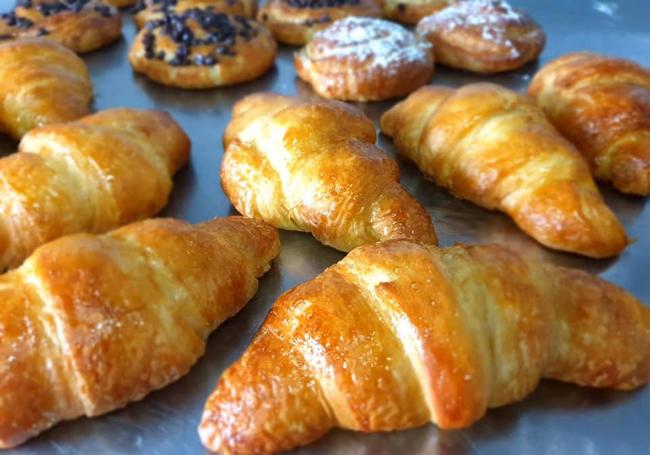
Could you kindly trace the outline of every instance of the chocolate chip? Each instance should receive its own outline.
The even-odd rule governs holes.
[[[309,9],[332,8],[358,5],[361,0],[282,0],[290,6],[297,9]]]
[[[406,4],[402,3],[399,3],[397,6],[398,10],[400,13],[404,13],[406,10]]]

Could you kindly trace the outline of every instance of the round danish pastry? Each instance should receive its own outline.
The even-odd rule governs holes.
[[[380,6],[373,0],[268,0],[258,13],[258,20],[270,29],[277,41],[292,45],[304,45],[317,32],[327,27],[337,20],[350,16],[381,17],[382,13]]]
[[[418,37],[400,25],[380,19],[355,17],[347,17],[336,22],[329,27],[315,34],[311,41],[293,58],[298,75],[310,84],[319,95],[326,98],[354,101],[369,101],[382,100],[408,94],[428,82],[432,75],[434,67],[433,55],[430,43]]]
[[[413,25],[417,23],[424,17],[430,14],[453,4],[460,0],[383,0],[381,2],[384,16],[392,20],[405,24]]]
[[[544,48],[545,42],[545,35],[543,31],[526,12],[514,9],[506,1],[496,0],[471,0],[450,6],[423,19],[417,26],[417,33],[433,43],[436,61],[445,65],[478,73],[493,73],[513,70],[537,58]]]
[[[131,12],[135,13],[134,20],[138,28],[142,28],[147,21],[161,19],[166,11],[170,11],[181,14],[192,8],[211,9],[216,12],[234,15],[239,15],[252,20],[255,16],[257,8],[257,0],[140,0]]]
[[[190,89],[200,89],[239,83],[257,78],[270,69],[274,62],[277,51],[277,46],[270,32],[264,27],[241,16],[233,16],[204,9],[194,8],[180,14],[168,12],[160,19],[147,22],[137,35],[129,53],[129,59],[134,70],[161,84]]]
[[[117,9],[109,6],[101,0],[18,0],[14,11],[0,15],[0,33],[14,38],[21,37],[46,36],[60,43],[78,53],[83,53],[95,50],[103,47],[118,39],[122,33],[122,19]]]

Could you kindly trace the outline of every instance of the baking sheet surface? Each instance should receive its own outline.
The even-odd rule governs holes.
[[[301,454],[530,454],[650,454],[650,387],[634,393],[589,390],[553,382],[543,382],[538,389],[521,403],[489,411],[486,417],[466,431],[440,431],[433,425],[398,433],[365,435],[336,431],[309,447],[295,451]],[[116,454],[139,452],[150,454],[204,453],[196,431],[204,402],[223,370],[244,351],[275,299],[286,290],[319,274],[324,268],[342,258],[343,254],[318,243],[307,234],[282,232],[282,253],[267,276],[261,280],[258,294],[242,312],[219,328],[210,338],[206,354],[185,378],[135,404],[102,417],[62,423],[14,451],[23,454],[79,453]],[[127,15],[123,40],[108,48],[85,56],[94,80],[96,110],[114,107],[160,108],[169,111],[187,131],[194,143],[190,164],[177,175],[170,203],[161,215],[178,217],[194,222],[235,213],[218,185],[222,152],[221,139],[234,102],[247,94],[263,90],[307,97],[314,96],[307,85],[296,79],[291,59],[293,48],[282,48],[274,70],[256,81],[235,87],[196,92],[165,88],[132,73],[127,61],[127,50],[136,30]],[[616,260],[591,260],[544,249],[517,229],[505,215],[488,211],[455,199],[422,178],[416,167],[398,158],[403,183],[432,214],[442,244],[503,242],[517,247],[522,253],[590,271],[623,286],[645,302],[650,303],[650,211],[644,199],[624,196],[601,184],[603,194],[636,242]],[[569,1],[511,0],[514,5],[527,9],[546,31],[548,42],[539,64],[571,51],[591,50],[632,59],[650,67],[650,0],[606,1],[578,0]],[[524,89],[539,66],[537,62],[518,71],[486,79],[516,89]],[[487,78],[438,68],[432,82],[457,86]],[[379,117],[394,101],[359,106],[378,124]],[[4,138],[0,140],[0,152],[12,153],[17,145]],[[380,136],[379,145],[391,154],[396,155],[390,140]],[[10,0],[1,0],[4,11]]]

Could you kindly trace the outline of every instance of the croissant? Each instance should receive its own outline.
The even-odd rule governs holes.
[[[57,240],[38,249],[20,268],[0,276],[1,307],[0,312],[0,448],[16,446],[62,420],[103,414],[136,400],[182,377],[204,352],[206,338],[217,326],[240,310],[257,290],[257,278],[268,270],[270,261],[280,252],[277,230],[258,221],[232,216],[193,226],[179,220],[159,219],[135,223],[105,235],[78,234]]]
[[[457,196],[489,209],[498,209],[511,216],[523,231],[547,247],[598,258],[616,255],[626,247],[627,241],[623,227],[604,202],[591,176],[588,165],[576,149],[558,134],[530,98],[494,84],[481,83],[469,85],[457,90],[438,86],[423,87],[385,113],[380,120],[383,133],[393,137],[398,150],[415,162],[425,175]]]
[[[49,124],[74,120],[88,114],[92,95],[92,85],[86,65],[74,52],[51,40],[34,38],[0,42],[0,78],[3,82],[0,86],[0,130],[18,139],[35,127]]]
[[[590,163],[595,178],[610,182],[622,192],[645,196],[650,195],[650,70],[631,61],[584,52],[566,55],[549,63],[533,78],[528,92],[536,98],[539,105],[558,130],[576,145]]]
[[[629,390],[650,382],[650,310],[627,292],[603,280],[580,271],[525,260],[510,249],[495,245],[470,247],[460,246],[441,249],[400,239],[361,247],[314,279],[280,296],[250,347],[237,362],[225,372],[207,402],[198,431],[206,448],[226,454],[270,453],[313,442],[334,427],[366,432],[389,431],[416,427],[431,421],[443,429],[465,428],[483,416],[488,409],[519,401],[534,390],[541,378],[550,378],[585,386]]]
[[[190,146],[189,139],[172,118],[164,112],[123,109],[111,109],[84,118],[78,121],[35,129],[23,138],[19,146],[19,153],[0,159],[0,268],[17,266],[39,246],[63,235],[84,231],[98,233],[153,215],[163,208],[172,189],[172,176],[187,160]]]
[[[392,238],[409,238],[436,244],[435,230],[427,212],[400,184],[397,163],[374,145],[376,135],[373,123],[357,109],[339,102],[325,101],[308,102],[289,97],[263,93],[249,96],[237,103],[233,110],[233,118],[224,135],[225,153],[221,171],[221,181],[224,191],[236,209],[244,215],[264,220],[279,228],[312,233],[322,243],[347,252],[360,245]]]

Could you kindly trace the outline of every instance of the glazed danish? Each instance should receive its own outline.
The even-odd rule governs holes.
[[[427,83],[433,74],[434,64],[431,46],[426,40],[418,38],[404,27],[384,20],[371,18],[348,17],[315,34],[311,41],[294,57],[294,64],[298,75],[310,84],[319,95],[326,98],[354,101],[377,101],[405,95]]]
[[[529,15],[523,11],[512,8],[507,2],[499,0],[469,0],[457,3],[422,19],[417,25],[416,32],[430,41],[433,45],[436,61],[444,65],[479,73],[493,73],[517,69],[528,62],[536,59],[543,50],[545,43],[545,34]]]
[[[189,89],[201,89],[234,84],[257,78],[270,69],[275,61],[277,46],[270,32],[264,27],[241,16],[233,16],[221,13],[216,13],[210,9],[192,8],[180,14],[172,11],[167,12],[164,19],[150,20],[137,35],[129,53],[129,59],[134,70],[161,84]]]
[[[389,19],[405,24],[412,25],[417,24],[422,18],[431,14],[459,1],[466,1],[464,0],[379,0],[383,10],[384,16]]]
[[[260,10],[258,16],[258,20],[269,28],[279,42],[292,45],[305,45],[315,33],[327,27],[332,23],[340,19],[350,16],[375,17],[381,17],[382,13],[379,5],[373,0],[268,0]]]

